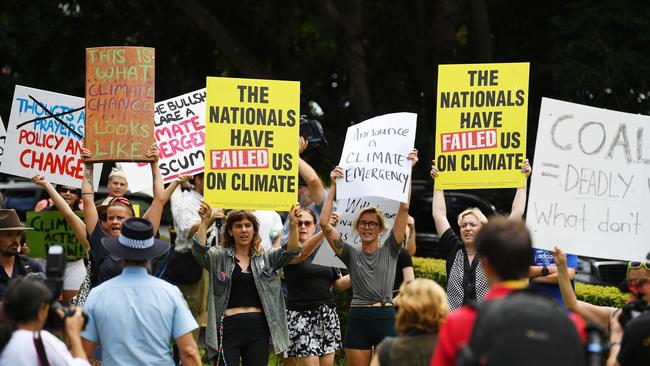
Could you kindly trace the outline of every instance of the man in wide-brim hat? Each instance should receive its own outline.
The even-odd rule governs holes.
[[[147,273],[150,260],[165,253],[170,247],[168,243],[154,238],[153,226],[148,220],[141,218],[129,218],[122,223],[121,234],[117,238],[102,238],[102,244],[108,252],[123,259],[123,269],[122,274],[107,281],[92,289],[84,306],[88,316],[88,323],[82,334],[85,349],[89,357],[94,358],[97,343],[101,343],[103,356],[102,363],[108,365],[132,365],[173,364],[172,356],[169,345],[169,339],[174,338],[179,348],[182,365],[201,365],[197,346],[191,332],[198,327],[178,288]]]
[[[22,235],[25,230],[32,230],[32,228],[23,226],[15,210],[13,209],[0,209],[0,265],[3,269],[0,273],[0,300],[3,295],[10,279],[25,275],[34,272],[44,272],[42,266],[37,262],[20,254],[21,241]]]

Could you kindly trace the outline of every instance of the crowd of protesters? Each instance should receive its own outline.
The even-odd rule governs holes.
[[[114,169],[108,179],[109,197],[95,202],[92,164],[87,164],[81,189],[52,185],[38,174],[31,181],[45,189],[50,198],[39,202],[34,210],[59,210],[70,225],[87,256],[68,259],[59,300],[65,305],[79,306],[66,314],[56,303],[55,295],[39,273],[44,272],[42,264],[20,253],[22,233],[27,230],[14,210],[0,210],[0,365],[201,365],[266,365],[271,351],[286,365],[333,366],[336,352],[343,349],[348,365],[515,365],[528,364],[579,365],[587,363],[590,323],[603,330],[608,365],[648,365],[650,360],[650,263],[630,262],[627,281],[634,296],[624,310],[590,304],[577,300],[572,283],[577,260],[558,249],[551,253],[536,249],[522,220],[526,204],[526,185],[516,190],[508,218],[487,218],[478,208],[468,208],[459,215],[460,237],[454,232],[447,218],[444,191],[434,188],[432,200],[432,222],[418,224],[435,226],[445,258],[448,281],[446,291],[432,280],[415,277],[411,257],[415,252],[415,222],[409,214],[410,199],[400,203],[391,228],[379,207],[363,207],[352,222],[361,243],[357,246],[344,242],[336,228],[340,216],[334,211],[337,183],[344,171],[338,166],[331,171],[329,192],[314,169],[303,158],[299,160],[300,183],[295,203],[283,224],[279,214],[271,211],[222,210],[203,201],[203,175],[180,176],[165,189],[158,163],[159,151],[154,144],[147,151],[152,173],[153,202],[140,219],[126,197],[128,179],[120,169]],[[176,237],[171,246],[158,238],[163,207],[170,201]],[[326,241],[347,269],[343,271],[314,263],[320,244]],[[332,291],[351,288],[352,297],[344,331],[341,326]],[[521,169],[526,182],[532,170],[526,159]],[[416,148],[406,156],[413,166],[419,161]],[[47,327],[53,317],[63,319],[59,329]],[[440,174],[434,165],[430,173],[434,181]],[[89,150],[81,149],[84,161],[91,158]],[[300,154],[308,146],[301,137]]]

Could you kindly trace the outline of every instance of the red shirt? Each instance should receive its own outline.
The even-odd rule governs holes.
[[[437,344],[430,366],[456,366],[457,354],[462,347],[470,340],[475,320],[477,315],[475,309],[465,305],[456,311],[451,313],[446,320],[440,331]],[[504,284],[499,284],[489,290],[485,297],[485,301],[502,298],[506,297],[509,293],[516,290],[516,287],[509,287]],[[580,317],[570,312],[569,317],[574,323],[577,329],[582,342],[586,341],[585,321]]]

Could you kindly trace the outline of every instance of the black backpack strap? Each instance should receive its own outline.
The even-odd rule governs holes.
[[[34,332],[33,337],[33,339],[36,350],[39,360],[40,366],[50,366],[49,362],[47,358],[43,342],[39,332]]]
[[[389,358],[390,350],[395,339],[395,337],[386,337],[383,342],[381,348],[379,355],[379,358],[380,366],[388,366],[389,364]]]

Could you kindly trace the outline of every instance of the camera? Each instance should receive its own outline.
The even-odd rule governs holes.
[[[321,124],[318,120],[308,118],[304,114],[300,118],[300,136],[304,138],[309,143],[307,147],[306,151],[310,151],[316,149],[322,145],[329,146],[324,133]]]
[[[65,306],[58,300],[61,294],[63,287],[63,280],[67,261],[64,255],[63,247],[59,246],[51,246],[48,251],[46,266],[46,276],[45,283],[52,293],[52,297],[50,301],[50,307],[47,319],[44,327],[49,330],[58,330],[63,329],[65,318],[74,315],[75,310]],[[59,309],[63,310],[64,316],[62,319],[58,312]],[[87,322],[87,316],[84,312],[84,329]]]
[[[629,321],[646,312],[650,311],[650,305],[644,299],[644,294],[637,294],[635,300],[631,302],[624,305],[621,310],[621,314],[619,318],[619,322],[623,328]]]

